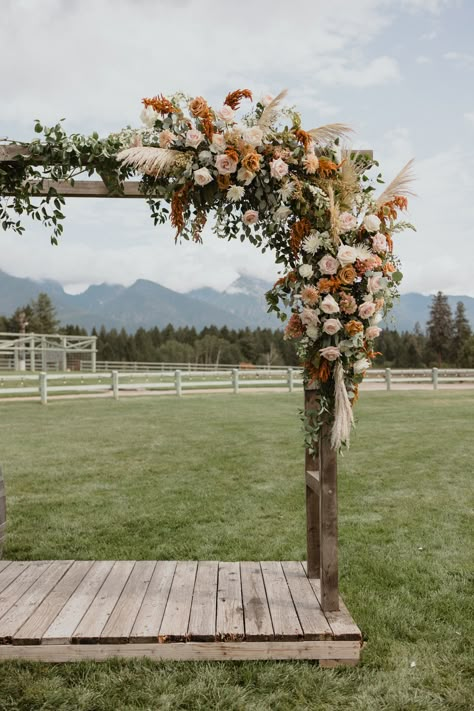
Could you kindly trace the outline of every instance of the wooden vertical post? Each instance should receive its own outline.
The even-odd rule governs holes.
[[[313,455],[307,448],[305,454],[306,505],[306,527],[307,549],[307,574],[309,578],[320,578],[320,496],[316,486],[310,486],[310,476],[307,472],[311,472],[316,475],[312,477],[314,484],[317,480],[317,475],[319,468],[319,458],[317,450]],[[318,407],[317,391],[305,389],[304,394],[304,402],[305,416]],[[319,445],[315,444],[316,449]]]
[[[181,375],[182,375],[180,370],[176,370],[175,373],[175,383],[176,395],[181,398],[182,392],[182,380]]]
[[[321,606],[324,611],[335,611],[339,609],[338,568],[338,528],[337,519],[338,515],[337,504],[337,453],[331,446],[331,424],[323,423],[320,434],[319,449],[320,493],[321,543]]]
[[[234,394],[238,394],[239,390],[239,370],[237,369],[232,369],[232,382],[233,390]]]
[[[116,400],[120,399],[119,398],[119,373],[117,370],[113,370],[111,374],[112,376],[112,384],[113,398]]]
[[[432,379],[433,389],[436,390],[438,389],[438,368],[434,367],[433,369],[432,367]]]
[[[46,405],[48,397],[47,390],[47,372],[41,372],[39,376],[39,388],[41,404]]]
[[[391,369],[386,367],[385,372],[386,390],[389,391],[391,390]]]
[[[287,376],[288,390],[291,394],[292,393],[294,389],[293,380],[293,368],[289,367],[287,370]]]

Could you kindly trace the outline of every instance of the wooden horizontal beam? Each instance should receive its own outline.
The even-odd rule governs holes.
[[[319,495],[320,491],[320,480],[318,471],[306,471],[305,475],[306,481],[306,485],[314,492]]]

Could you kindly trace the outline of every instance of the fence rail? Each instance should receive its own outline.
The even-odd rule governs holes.
[[[38,396],[43,405],[47,403],[48,395],[98,393],[111,393],[115,399],[119,399],[121,393],[128,391],[161,391],[181,396],[185,390],[229,390],[237,394],[244,388],[281,388],[291,392],[303,386],[301,369],[291,368],[268,368],[186,371],[179,369],[160,372],[153,371],[123,372],[116,370],[97,373],[50,373],[6,375],[0,375],[0,399],[18,396]],[[463,383],[474,383],[474,369],[387,369],[369,371],[364,382],[385,384],[386,391],[390,391],[394,385],[407,383],[416,384],[420,383],[431,384],[436,391],[440,384]]]

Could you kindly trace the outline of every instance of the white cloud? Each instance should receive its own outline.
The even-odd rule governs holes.
[[[432,61],[433,60],[429,57],[424,55],[421,55],[416,57],[416,62],[419,64],[430,64]]]
[[[453,62],[458,66],[464,68],[474,68],[474,55],[470,53],[464,52],[450,51],[443,55],[444,59]]]

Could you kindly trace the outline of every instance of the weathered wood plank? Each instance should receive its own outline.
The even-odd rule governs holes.
[[[0,620],[0,640],[4,643],[10,641],[17,630],[26,622],[71,566],[73,561],[56,561],[51,564],[35,582],[17,601]]]
[[[158,634],[168,599],[173,579],[176,566],[176,561],[158,561],[146,592],[136,619],[130,634],[130,642],[156,642],[158,639]]]
[[[19,563],[19,566],[23,566],[19,575],[14,577],[8,586],[5,587],[0,595],[0,620],[16,602],[45,571],[51,565],[51,561],[34,561],[27,564]],[[5,572],[9,572],[10,568],[7,568]]]
[[[328,639],[332,638],[332,631],[322,611],[318,600],[301,563],[293,561],[282,562],[282,566],[293,601],[305,639]]]
[[[102,632],[125,586],[134,566],[134,561],[116,561],[113,566],[110,572],[75,631],[74,631],[72,639],[80,643],[94,643],[99,641]]]
[[[65,197],[80,198],[143,198],[145,197],[139,188],[140,183],[137,181],[126,181],[123,186],[123,194],[110,194],[105,184],[100,180],[77,180],[73,187],[65,181],[54,181],[44,179],[42,190],[38,190],[37,195],[42,196],[47,195],[50,188],[54,188],[59,194]]]
[[[308,479],[306,474],[306,525],[307,557],[309,573],[310,577],[319,577],[320,573],[320,495],[319,490],[309,484]],[[304,394],[304,409],[307,416],[311,412],[317,410],[319,406],[318,394],[315,390],[309,389],[305,389]],[[305,472],[316,472],[319,468],[319,458],[318,447],[315,442],[316,451],[312,454],[306,447],[305,454]]]
[[[218,640],[239,640],[244,638],[245,632],[240,574],[239,562],[219,562],[218,585],[216,635]]]
[[[191,608],[188,630],[188,639],[199,641],[211,641],[216,639],[216,632],[217,596],[218,572],[218,563],[215,561],[200,561],[198,565]]]
[[[274,633],[261,568],[258,562],[241,562],[240,566],[242,595],[244,615],[245,639],[248,641],[267,640],[274,640]]]
[[[360,644],[356,641],[313,641],[303,640],[298,642],[285,641],[239,642],[194,642],[159,644],[155,643],[113,645],[115,644],[65,645],[0,645],[0,659],[17,659],[48,662],[71,662],[85,660],[101,661],[112,657],[131,658],[139,658],[143,657],[158,660],[190,661],[195,660],[219,661],[234,660],[296,660],[301,659],[351,661],[360,660]]]
[[[154,571],[156,565],[156,561],[137,561],[124,588],[122,593],[113,610],[101,634],[101,642],[112,643],[124,643],[128,641],[135,621]]]
[[[295,640],[303,637],[303,633],[283,570],[279,562],[269,561],[262,561],[261,565],[269,607],[276,639]]]
[[[15,644],[37,644],[41,643],[43,635],[56,618],[59,613],[83,579],[92,566],[92,561],[75,561],[63,577],[30,617],[13,636],[12,642]]]
[[[4,560],[0,560],[0,573],[8,566],[11,564],[11,561]]]
[[[12,583],[29,565],[29,562],[21,561],[14,561],[5,567],[0,573],[0,593]]]
[[[75,630],[86,613],[113,567],[113,561],[95,561],[80,584],[74,592],[66,604],[61,610],[56,618],[45,632],[42,640],[43,644],[66,644],[71,640]]]
[[[361,632],[341,598],[339,596],[339,610],[335,611],[325,611],[324,614],[331,628],[333,636],[336,640],[361,640],[362,636]],[[315,580],[311,579],[310,582],[315,592],[317,598],[321,603],[321,585],[320,580]]]
[[[319,471],[305,471],[305,477],[306,485],[315,493],[319,496],[320,488]]]
[[[320,434],[319,451],[320,464],[319,468],[320,476],[320,522],[321,534],[320,567],[321,589],[321,606],[324,612],[338,610],[339,604],[338,571],[338,519],[337,496],[337,452],[331,448],[330,440],[331,436],[331,426],[327,423],[323,423]]]
[[[197,568],[197,562],[193,561],[189,561],[183,562],[181,561],[177,563],[174,576],[159,633],[158,638],[160,642],[177,641],[185,640],[187,635],[195,579]]]

